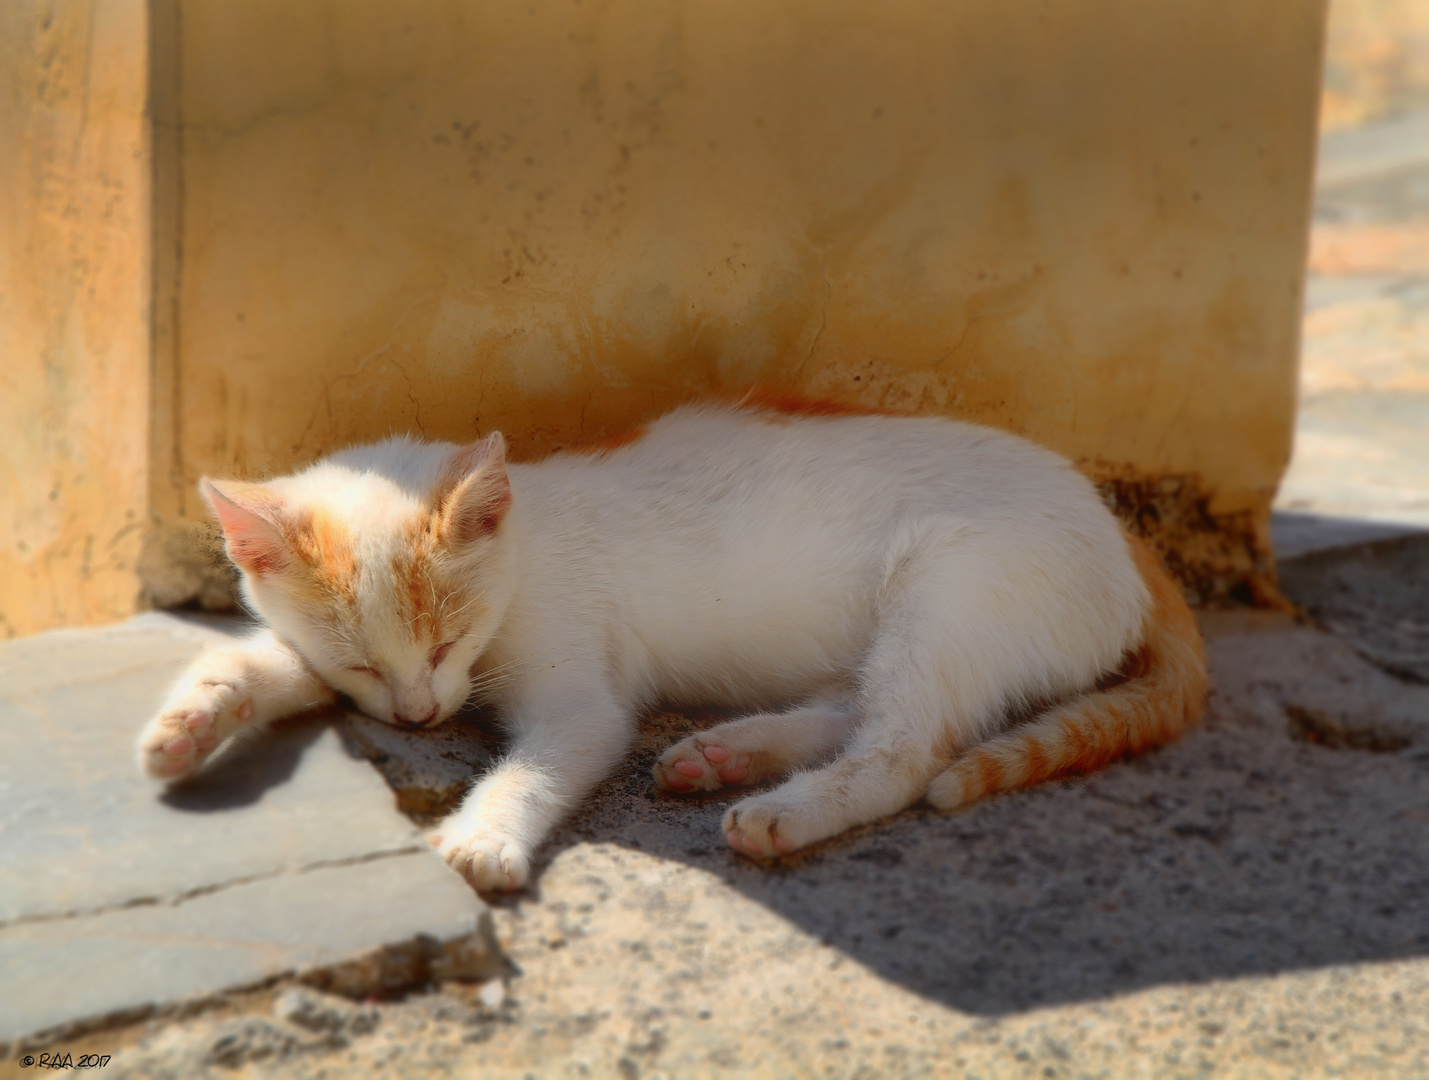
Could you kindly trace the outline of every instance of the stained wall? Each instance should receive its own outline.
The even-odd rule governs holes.
[[[264,476],[350,442],[402,431],[461,441],[500,427],[523,456],[605,436],[695,395],[767,384],[864,405],[969,418],[1024,433],[1078,459],[1206,597],[1264,581],[1267,507],[1289,452],[1323,16],[1322,0],[1046,3],[1042,0],[858,0],[576,0],[547,4],[425,0],[154,0],[152,104],[155,126],[150,508],[152,583],[204,512],[193,485],[201,474]]]

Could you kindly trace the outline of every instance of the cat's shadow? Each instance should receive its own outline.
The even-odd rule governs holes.
[[[209,813],[235,810],[256,804],[270,791],[292,780],[309,749],[335,721],[336,713],[328,712],[279,722],[253,738],[238,740],[220,750],[203,770],[190,779],[171,785],[158,798],[171,809],[189,813]]]
[[[704,870],[890,981],[970,1014],[1003,1015],[1051,1004],[1100,999],[1159,985],[1197,983],[1429,954],[1429,925],[1422,917],[1429,853],[1423,762],[1410,757],[1330,749],[1293,740],[1284,729],[1244,720],[1213,720],[1181,743],[1090,777],[999,797],[951,815],[920,806],[815,848],[801,857],[766,868],[733,853],[723,843],[719,820],[733,796],[689,800],[655,792],[648,775],[656,750],[645,745],[545,847],[541,863],[582,840],[612,843]]]
[[[691,799],[656,792],[649,770],[662,747],[727,715],[712,713],[647,716],[636,751],[539,852],[534,882],[502,906],[564,902],[543,888],[541,870],[563,851],[586,842],[612,844],[704,871],[890,981],[967,1013],[993,1017],[1061,1003],[1103,999],[1156,986],[1199,983],[1429,955],[1429,928],[1421,914],[1429,858],[1424,761],[1411,755],[1328,749],[1292,739],[1285,727],[1243,716],[1214,716],[1181,743],[1086,778],[1002,796],[951,815],[920,806],[817,846],[797,858],[762,867],[729,851],[722,838],[720,817],[744,791]],[[280,730],[272,752],[238,758],[193,790],[175,789],[182,809],[202,811],[243,804],[290,775],[322,724]],[[478,711],[467,720],[483,755],[501,751],[498,728]]]

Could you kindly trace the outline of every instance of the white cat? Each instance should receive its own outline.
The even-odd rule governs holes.
[[[348,695],[368,714],[407,728],[440,724],[478,690],[499,706],[512,746],[433,837],[447,861],[481,891],[519,889],[543,838],[623,758],[639,711],[658,700],[729,704],[763,710],[677,743],[657,761],[655,783],[677,793],[788,778],[780,786],[739,800],[723,818],[729,846],[756,859],[787,853],[926,799],[943,808],[1067,772],[1087,770],[1175,737],[1200,714],[1206,679],[1200,637],[1178,589],[1143,545],[1124,533],[1087,481],[1059,456],[1009,434],[941,419],[794,411],[763,398],[678,408],[622,444],[508,466],[499,433],[464,447],[399,438],[341,452],[297,474],[258,484],[202,481],[251,606],[270,627],[238,648],[202,654],[140,737],[141,767],[168,780],[194,772],[216,745],[240,730]]]

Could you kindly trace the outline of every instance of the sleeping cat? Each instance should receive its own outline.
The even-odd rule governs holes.
[[[241,645],[200,655],[139,739],[142,769],[158,779],[186,777],[235,732],[348,695],[367,714],[411,730],[441,724],[477,691],[498,705],[512,746],[433,836],[445,859],[482,892],[521,888],[542,839],[626,754],[639,710],[658,700],[731,704],[755,711],[675,744],[655,763],[655,784],[678,794],[786,779],[731,806],[722,823],[729,846],[756,859],[781,856],[924,799],[949,810],[995,792],[1090,768],[1173,739],[1200,715],[1206,684],[1202,641],[1180,593],[1145,547],[1122,530],[1086,480],[1059,456],[1006,433],[942,419],[849,414],[817,408],[793,414],[754,400],[677,408],[622,445],[508,465],[499,433],[464,447],[399,438],[340,452],[295,475],[260,483],[202,481],[251,606],[269,627]]]

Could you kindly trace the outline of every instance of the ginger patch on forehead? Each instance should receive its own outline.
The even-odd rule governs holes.
[[[446,633],[451,604],[449,594],[453,591],[442,563],[443,546],[439,537],[440,525],[439,515],[435,513],[411,520],[404,530],[401,544],[393,554],[389,567],[389,585],[395,610],[414,635],[428,635],[434,640],[442,639]]]
[[[287,538],[291,547],[307,567],[314,584],[321,593],[353,604],[356,598],[357,562],[346,525],[323,510],[314,508],[304,510],[288,532]]]
[[[444,628],[442,624],[442,604],[433,575],[432,561],[429,554],[419,548],[410,548],[394,556],[391,568],[391,586],[394,596],[395,606],[400,618],[411,628],[414,634],[429,634],[435,640],[442,636]]]

